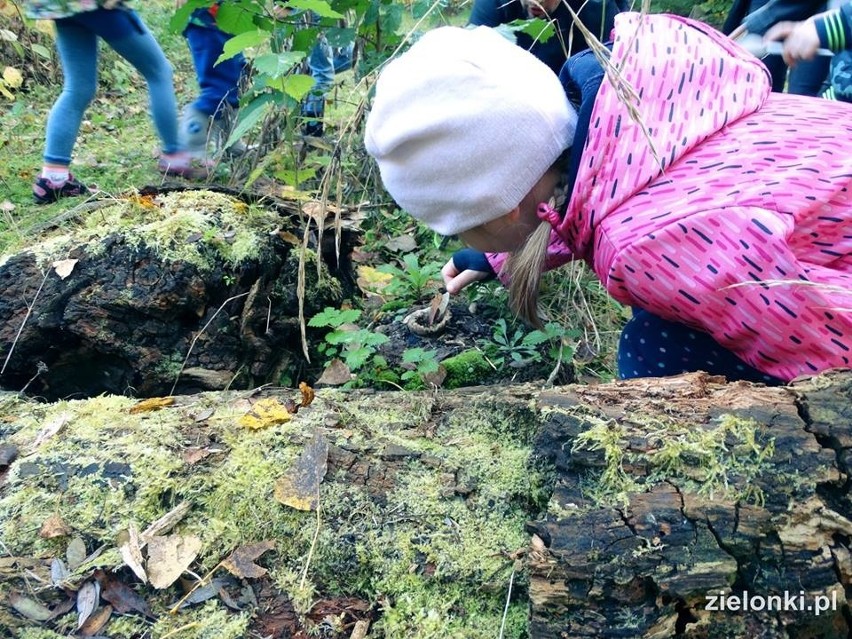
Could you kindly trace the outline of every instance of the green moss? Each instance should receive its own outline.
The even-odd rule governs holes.
[[[132,399],[106,396],[82,402],[17,406],[13,443],[29,446],[41,428],[64,413],[69,417],[61,432],[40,445],[33,454],[15,462],[0,495],[0,538],[10,555],[64,557],[68,539],[42,540],[37,534],[43,520],[56,512],[83,537],[89,551],[105,544],[106,549],[93,564],[79,568],[75,574],[83,580],[95,564],[111,571],[123,565],[115,545],[117,534],[132,522],[141,530],[184,499],[194,506],[173,532],[200,536],[203,550],[190,570],[204,575],[239,545],[274,539],[276,550],[259,560],[270,569],[271,582],[303,614],[323,597],[354,596],[380,605],[383,613],[371,629],[371,637],[425,639],[433,637],[493,638],[500,625],[514,563],[509,556],[529,543],[524,529],[532,494],[539,490],[540,478],[529,472],[531,409],[504,407],[495,421],[495,401],[475,402],[452,412],[428,437],[420,427],[436,420],[437,399],[429,393],[353,395],[338,391],[320,391],[313,405],[285,424],[252,432],[236,425],[249,406],[240,393],[211,393],[184,399],[158,412],[131,414]],[[154,626],[136,617],[116,617],[103,632],[109,637],[133,637],[146,627],[153,638],[181,629],[174,637],[245,637],[249,614],[236,615],[217,600],[174,616],[166,613],[180,596],[178,585],[160,592],[135,584],[158,618]],[[322,429],[331,446],[353,451],[358,463],[370,466],[357,477],[386,477],[380,491],[353,480],[352,471],[333,465],[321,486],[319,520],[316,512],[302,512],[279,504],[273,496],[275,483],[293,464],[316,429]],[[129,479],[104,483],[102,474],[70,474],[65,489],[58,492],[56,474],[21,474],[22,459],[28,463],[85,465],[121,461],[133,469]],[[525,575],[514,575],[516,593],[508,613],[505,638],[526,636]],[[218,453],[191,465],[182,459],[186,445],[213,440]],[[409,458],[384,460],[380,452],[393,443],[413,452]],[[211,406],[216,412],[199,425],[192,415]],[[329,430],[328,415],[333,413],[340,424]]]
[[[144,245],[153,249],[165,259],[189,262],[204,270],[212,267],[214,255],[233,266],[258,257],[265,241],[264,235],[281,223],[277,213],[255,205],[248,205],[228,195],[204,190],[175,192],[160,196],[154,200],[133,196],[116,200],[114,204],[103,206],[90,213],[75,227],[69,224],[63,225],[63,233],[46,235],[39,241],[29,243],[25,249],[34,253],[40,266],[46,268],[55,260],[64,258],[72,250],[84,244],[90,253],[95,255],[103,253],[102,239],[119,232],[132,246]]]
[[[493,369],[481,351],[475,349],[471,349],[442,361],[442,364],[446,370],[447,374],[444,384],[445,388],[450,389],[481,384],[491,373]]]

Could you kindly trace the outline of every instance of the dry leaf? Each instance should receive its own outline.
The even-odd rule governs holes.
[[[260,556],[266,552],[275,548],[275,541],[268,540],[258,543],[245,545],[238,548],[228,557],[222,563],[223,567],[225,568],[235,576],[241,578],[259,578],[263,576],[267,573],[266,569],[254,563]]]
[[[292,233],[288,231],[279,230],[277,233],[278,237],[283,241],[292,245],[297,246],[301,244],[301,239]]]
[[[363,265],[358,267],[357,272],[357,278],[356,282],[359,288],[366,293],[381,293],[384,288],[392,281],[393,275],[389,273],[383,273],[372,267]]]
[[[319,493],[319,487],[327,471],[328,442],[321,434],[316,433],[306,446],[304,450],[291,469],[276,481],[274,492],[274,497],[278,502],[299,510],[314,510],[318,507]]]
[[[163,397],[161,398],[151,398],[143,400],[139,402],[129,409],[128,413],[133,414],[156,411],[171,405],[175,403],[175,397]]]
[[[189,465],[193,465],[204,459],[213,453],[208,448],[191,447],[184,450],[182,457],[185,463]]]
[[[239,425],[254,430],[264,428],[289,421],[293,417],[284,405],[274,398],[266,398],[255,403],[249,411],[238,420]]]
[[[67,569],[61,559],[55,557],[51,562],[51,566],[50,570],[51,576],[51,584],[58,587],[65,581],[69,574]]]
[[[385,246],[388,250],[407,253],[417,248],[417,244],[415,238],[411,235],[404,235],[395,237],[386,242]]]
[[[301,407],[308,407],[313,401],[315,397],[314,391],[308,384],[304,382],[299,382],[299,389],[302,396],[301,403]]]
[[[450,300],[449,292],[442,293],[444,294],[439,293],[432,298],[430,305],[430,309],[428,323],[431,326],[443,319]]]
[[[3,80],[8,87],[15,89],[20,88],[23,82],[23,75],[19,70],[10,66],[6,66],[3,72]]]
[[[70,535],[73,531],[64,521],[59,515],[53,515],[44,521],[39,532],[39,537],[46,539],[50,539]]]
[[[70,413],[63,412],[55,417],[42,428],[37,435],[35,440],[31,446],[31,451],[36,449],[47,440],[54,436],[70,421],[71,417]]]
[[[78,614],[78,619],[77,628],[80,629],[90,617],[97,607],[100,597],[100,585],[95,581],[86,581],[77,592],[77,598],[76,603]]]
[[[9,213],[15,210],[15,205],[11,201],[7,200],[3,200],[0,204],[0,210]]]
[[[65,260],[55,261],[52,265],[58,276],[63,280],[67,278],[73,271],[78,261],[77,259],[67,259]]]
[[[351,634],[349,639],[365,639],[370,625],[370,619],[363,619],[356,622],[354,626]]]
[[[84,637],[90,637],[98,634],[105,627],[112,614],[113,606],[107,605],[98,609],[90,615],[88,619],[78,629],[79,634]]]
[[[169,535],[150,538],[148,542],[148,550],[147,573],[151,584],[158,589],[166,588],[176,581],[184,571],[190,566],[202,547],[201,539],[194,536]]]
[[[215,408],[210,407],[202,410],[192,416],[195,422],[201,422],[205,421],[211,417],[215,412]]]
[[[151,611],[146,601],[131,588],[119,580],[110,576],[109,574],[100,569],[95,571],[94,575],[101,587],[101,598],[111,604],[118,614],[125,614],[129,612],[138,612],[148,617],[152,617]]]
[[[8,598],[8,603],[20,614],[28,619],[35,621],[45,621],[50,620],[53,616],[51,610],[39,602],[15,592],[11,592]]]
[[[352,378],[350,370],[346,364],[338,358],[334,358],[329,364],[323,372],[320,378],[317,380],[316,385],[338,386],[349,382]]]
[[[78,536],[71,540],[66,550],[66,559],[70,570],[73,570],[83,563],[87,556],[85,545],[81,537]]]
[[[127,530],[119,532],[118,541],[120,553],[125,563],[143,583],[147,583],[147,575],[142,564],[143,564],[142,547],[143,543],[138,531],[132,522]]]

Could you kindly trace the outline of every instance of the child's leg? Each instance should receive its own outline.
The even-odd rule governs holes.
[[[206,9],[196,13],[210,18],[210,26],[189,25],[184,32],[192,57],[200,90],[199,96],[192,105],[197,111],[213,117],[223,106],[237,107],[239,97],[239,84],[246,65],[244,57],[240,54],[218,64],[215,63],[223,51],[224,43],[232,36],[217,29]]]
[[[132,23],[132,30],[122,32],[116,36],[111,33],[99,33],[112,48],[135,67],[145,79],[148,85],[150,110],[153,121],[161,141],[163,154],[173,154],[180,150],[177,125],[177,107],[172,77],[172,68],[156,40],[139,17],[133,11],[111,11],[117,19],[121,18]]]
[[[84,112],[95,95],[97,80],[97,39],[95,34],[70,19],[56,20],[56,45],[60,58],[64,76],[64,82],[62,91],[52,108],[47,120],[44,159],[46,165],[67,167],[71,161],[71,157]]]
[[[681,324],[663,319],[646,311],[637,309],[622,331],[618,351],[618,376],[622,379],[665,376],[701,370],[712,374],[725,376],[729,381],[742,380],[777,385],[782,381],[765,374],[754,368],[720,345],[709,335]]]

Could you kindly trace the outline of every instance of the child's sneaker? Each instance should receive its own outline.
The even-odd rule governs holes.
[[[195,157],[190,151],[182,151],[171,154],[161,154],[158,163],[158,170],[166,176],[178,176],[193,180],[204,180],[208,178],[212,170],[213,165],[212,162]]]
[[[68,197],[74,197],[91,194],[92,192],[86,185],[80,182],[70,173],[68,179],[63,182],[56,183],[43,176],[39,176],[33,184],[32,190],[34,199],[37,204],[47,204],[55,202],[61,198]]]
[[[202,157],[206,154],[209,141],[211,119],[209,115],[203,113],[191,105],[187,105],[182,111],[180,125],[180,139],[181,145],[191,153],[197,157]]]

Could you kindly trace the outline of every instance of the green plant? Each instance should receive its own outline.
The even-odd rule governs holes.
[[[402,268],[391,264],[386,264],[379,267],[378,271],[389,275],[393,277],[385,289],[386,293],[391,296],[415,302],[420,300],[431,285],[439,282],[441,266],[437,263],[432,262],[421,265],[418,256],[413,253],[407,253],[402,260]]]
[[[419,347],[406,349],[402,355],[402,366],[405,370],[400,377],[406,383],[404,387],[408,390],[414,390],[428,387],[428,376],[439,371],[439,367],[436,350],[429,350]]]
[[[313,316],[307,325],[316,328],[331,328],[332,330],[325,335],[323,343],[319,344],[318,351],[328,359],[341,358],[352,373],[364,367],[369,361],[375,367],[386,367],[387,363],[382,357],[376,355],[377,347],[387,342],[389,337],[366,328],[361,328],[354,324],[361,316],[361,311],[356,309],[338,309],[327,307],[322,311]]]
[[[560,357],[560,351],[563,347],[562,340],[564,329],[560,324],[551,321],[542,328],[527,332],[519,327],[512,331],[505,318],[499,318],[495,323],[494,331],[491,340],[482,342],[483,348],[490,354],[493,365],[502,366],[508,358],[510,366],[520,367],[533,363],[539,363],[543,361],[543,356],[541,350],[543,344],[550,342],[550,347],[547,351],[548,360],[557,361]]]

